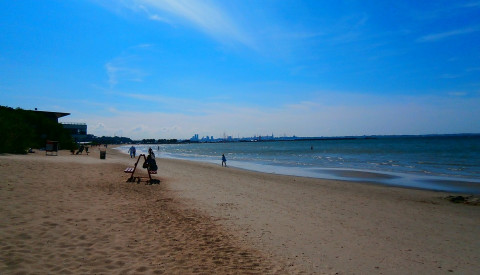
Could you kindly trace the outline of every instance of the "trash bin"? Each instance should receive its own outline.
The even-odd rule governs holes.
[[[100,159],[106,159],[106,151],[100,151]]]
[[[54,155],[52,154],[58,155],[58,141],[50,141],[48,139],[46,144],[45,151],[47,156],[50,152],[50,155]]]

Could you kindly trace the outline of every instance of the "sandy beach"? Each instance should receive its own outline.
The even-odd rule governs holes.
[[[159,184],[149,185],[125,182],[129,175],[122,171],[135,162],[132,158],[109,147],[105,161],[100,159],[98,149],[92,147],[90,155],[72,155],[64,150],[57,156],[47,156],[41,151],[27,155],[0,155],[0,274],[452,274],[476,274],[480,268],[480,206],[449,202],[443,198],[452,194],[348,182],[266,174],[208,164],[168,159],[157,159]]]

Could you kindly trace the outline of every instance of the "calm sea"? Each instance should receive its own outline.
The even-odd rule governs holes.
[[[397,186],[443,191],[480,194],[480,136],[452,136],[446,137],[436,136],[434,137],[394,137],[370,139],[295,141],[219,143],[185,144],[163,145],[136,145],[137,153],[145,153],[151,147],[158,157],[182,159],[221,164],[221,155],[225,154],[229,166],[262,172],[330,179],[369,182]],[[126,153],[130,145],[117,148]]]

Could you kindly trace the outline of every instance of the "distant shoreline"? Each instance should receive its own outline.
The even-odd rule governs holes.
[[[344,136],[322,137],[296,137],[298,136],[282,137],[263,136],[255,137],[229,138],[205,139],[196,140],[186,139],[171,139],[155,140],[152,142],[142,142],[147,140],[134,140],[132,144],[178,144],[201,143],[221,143],[244,142],[267,142],[290,141],[318,141],[341,140],[359,140],[397,138],[468,138],[480,138],[480,133],[461,133],[457,134],[435,134],[413,135],[375,135],[353,136]]]

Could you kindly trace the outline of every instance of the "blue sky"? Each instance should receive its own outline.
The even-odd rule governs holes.
[[[235,136],[269,135],[326,136],[386,134],[415,134],[480,132],[480,0],[450,1],[334,1],[240,0],[236,1],[134,0],[58,0],[28,1],[0,1],[0,105],[72,113],[61,122],[87,122],[89,133],[97,135],[116,135],[134,138],[189,138],[195,134],[221,137],[225,134]]]

